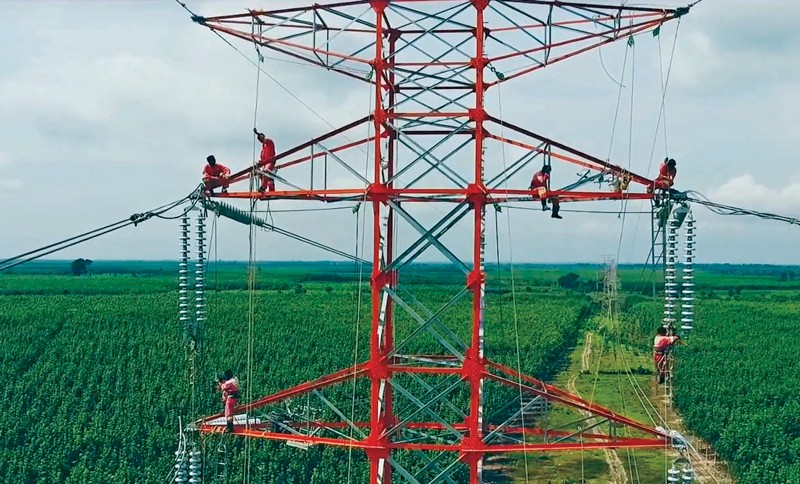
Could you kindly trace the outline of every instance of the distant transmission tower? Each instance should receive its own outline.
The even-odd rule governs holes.
[[[604,291],[603,306],[604,304],[603,312],[610,320],[614,320],[618,314],[618,300],[619,282],[616,259],[607,255],[604,259],[604,270],[603,283]]]

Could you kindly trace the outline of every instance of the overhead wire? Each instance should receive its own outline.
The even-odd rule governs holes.
[[[17,266],[66,249],[132,225],[137,226],[141,223],[152,218],[171,219],[178,218],[193,208],[197,202],[196,198],[192,201],[191,205],[176,217],[170,217],[163,215],[191,198],[198,192],[197,188],[188,195],[178,200],[144,212],[133,214],[129,218],[74,236],[4,260],[0,262],[0,272],[10,269]]]
[[[678,200],[683,200],[701,205],[716,214],[726,216],[753,216],[764,219],[778,221],[795,225],[800,225],[800,219],[798,218],[750,209],[743,208],[714,202],[701,193],[693,190],[685,191]],[[688,194],[693,196],[685,196]]]
[[[114,230],[118,226],[122,226],[130,223],[130,217],[119,221],[66,239],[32,250],[4,260],[0,261],[0,268],[1,266],[23,258],[29,255],[35,254],[48,249],[54,247],[85,237],[107,230]]]

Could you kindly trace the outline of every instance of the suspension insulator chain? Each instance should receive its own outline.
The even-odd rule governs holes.
[[[184,332],[184,337],[188,340],[191,324],[191,317],[189,313],[188,280],[189,246],[190,242],[189,235],[189,226],[190,226],[188,214],[184,214],[181,218],[181,229],[180,244],[181,246],[179,268],[179,317],[181,326]]]
[[[685,261],[682,272],[683,276],[682,287],[681,312],[681,330],[689,332],[693,329],[695,316],[694,311],[694,283],[693,270],[695,235],[695,222],[690,211],[686,220],[686,234],[684,246],[684,251]]]
[[[667,225],[667,235],[665,269],[665,301],[663,321],[663,326],[669,330],[673,328],[676,320],[677,286],[675,268],[677,256],[677,233],[678,221],[672,218]]]
[[[200,451],[193,447],[190,453],[189,462],[189,483],[194,484],[200,484],[202,481],[202,460]]]
[[[196,223],[197,237],[197,260],[195,266],[195,292],[196,314],[196,322],[192,336],[195,344],[195,351],[200,351],[201,336],[205,321],[205,250],[205,216],[201,211],[198,215]]]

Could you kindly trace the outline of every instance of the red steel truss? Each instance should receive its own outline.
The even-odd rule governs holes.
[[[486,90],[601,46],[654,30],[689,11],[531,0],[488,1],[362,0],[193,19],[211,30],[375,86],[371,114],[277,155],[277,192],[255,193],[244,187],[260,170],[251,166],[232,175],[230,193],[208,195],[217,198],[297,199],[328,202],[355,201],[367,202],[372,214],[371,332],[368,361],[240,406],[234,435],[363,449],[370,461],[370,482],[389,483],[398,476],[410,482],[459,481],[482,482],[485,456],[491,453],[669,446],[669,437],[664,433],[490,360],[485,353],[485,219],[487,205],[538,200],[526,186],[535,164],[575,166],[594,174],[546,195],[563,201],[649,199],[651,179],[491,115],[484,106]],[[430,247],[437,250],[464,274],[465,286],[440,308],[430,310],[400,284],[400,271]],[[471,260],[463,261],[439,239],[459,221],[471,221]],[[407,207],[424,202],[444,203],[449,212],[430,228],[418,221]],[[549,428],[546,416],[551,404],[576,411],[577,420],[567,428]],[[622,188],[578,192],[583,183],[624,178]],[[466,331],[448,314],[462,301],[469,305],[470,323]],[[201,432],[223,432],[219,414],[198,421]],[[419,237],[401,251],[396,242],[402,223]],[[367,153],[367,171],[362,174],[349,154]],[[304,404],[298,411],[294,403],[313,397],[319,411]],[[345,175],[329,181],[328,166],[335,166]],[[500,163],[499,150],[506,150],[514,160]],[[422,465],[409,465],[408,455],[416,455]],[[319,187],[320,163],[324,163],[323,186]],[[362,398],[350,401],[353,387]],[[367,136],[353,134],[366,127]],[[424,346],[424,355],[411,351]],[[407,325],[400,338],[399,324]]]

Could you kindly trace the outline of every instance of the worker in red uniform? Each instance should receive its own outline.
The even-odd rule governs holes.
[[[549,165],[544,165],[541,170],[533,175],[529,189],[533,191],[535,196],[541,200],[542,208],[543,212],[549,210],[547,203],[547,194],[549,190],[549,185],[551,166]],[[552,218],[563,219],[559,214],[559,202],[557,197],[549,197],[553,204],[553,208],[551,216]]]
[[[663,384],[665,380],[666,374],[667,355],[673,344],[675,344],[681,337],[677,335],[671,336],[667,336],[667,329],[662,326],[657,329],[657,335],[655,336],[653,348],[654,351],[653,356],[658,376],[658,383]]]
[[[273,141],[255,128],[252,130],[256,135],[259,142],[262,143],[262,148],[259,161],[258,166],[270,172],[275,172],[275,146]],[[270,192],[275,191],[275,183],[273,178],[269,176],[263,175],[261,178],[261,185],[258,191],[262,193],[266,191]]]
[[[225,432],[232,433],[234,429],[233,424],[233,411],[238,402],[239,396],[239,382],[231,370],[227,370],[219,378],[219,388],[222,394],[222,398],[224,407],[224,413],[227,424]]]
[[[666,190],[672,187],[677,173],[676,162],[674,159],[665,158],[659,169],[659,174],[649,191],[652,192],[653,188],[657,189]]]
[[[207,164],[203,170],[203,180],[207,191],[213,193],[213,189],[220,186],[222,187],[222,192],[227,194],[227,189],[229,185],[228,179],[230,175],[230,169],[223,165],[217,163],[214,155],[209,155],[207,158]]]

